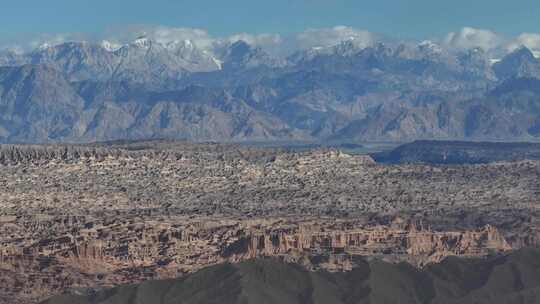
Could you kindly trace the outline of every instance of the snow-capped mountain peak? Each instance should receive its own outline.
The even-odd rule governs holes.
[[[40,51],[42,51],[48,49],[52,47],[52,45],[46,42],[41,44],[40,44],[37,49]]]
[[[439,45],[430,40],[424,40],[418,44],[418,48],[422,50],[428,51],[435,54],[439,54],[443,52],[443,48]]]
[[[347,56],[353,55],[359,51],[367,47],[367,44],[359,40],[355,39],[355,37],[348,37],[347,39],[343,40],[332,48],[333,52],[340,55]]]
[[[169,50],[176,51],[180,51],[178,50],[185,51],[192,51],[198,48],[196,46],[191,40],[187,39],[180,41],[176,40],[166,43],[165,47]]]
[[[189,47],[193,47],[193,44],[191,40],[187,39],[183,41],[184,46]]]
[[[139,37],[133,41],[132,40],[131,45],[136,46],[142,48],[147,48],[151,46],[152,45],[152,41],[145,36],[140,36],[142,37]]]
[[[111,42],[107,40],[103,40],[100,45],[101,45],[101,47],[110,52],[113,52],[117,50],[121,47],[121,45]]]

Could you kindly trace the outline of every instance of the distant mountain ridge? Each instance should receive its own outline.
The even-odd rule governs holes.
[[[0,138],[0,142],[79,142],[124,139],[161,138],[231,141],[264,141],[287,140],[355,142],[377,140],[402,141],[421,139],[540,140],[540,60],[524,47],[517,49],[493,64],[487,53],[479,49],[455,51],[428,41],[415,45],[406,44],[390,45],[381,43],[367,47],[348,39],[335,46],[301,51],[286,58],[273,57],[263,49],[241,41],[223,44],[211,52],[201,48],[188,40],[162,44],[143,36],[123,46],[77,42],[41,47],[27,54],[0,52]]]
[[[382,163],[419,163],[442,164],[477,164],[494,162],[499,161],[509,161],[540,160],[540,143],[512,142],[486,142],[442,141],[432,141],[421,140],[402,145],[390,151],[381,152],[372,154],[375,160]]]

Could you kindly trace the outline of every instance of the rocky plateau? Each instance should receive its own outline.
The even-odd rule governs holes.
[[[131,142],[121,141],[101,144],[40,146],[24,145],[2,145],[0,151],[0,303],[34,303],[60,293],[90,294],[104,288],[156,279],[180,278],[208,266],[227,262],[236,263],[260,257],[271,257],[302,265],[306,269],[336,272],[349,271],[365,258],[390,262],[407,262],[421,269],[445,260],[448,256],[469,257],[489,257],[540,244],[540,226],[538,206],[540,195],[540,162],[534,160],[506,161],[474,165],[378,164],[368,155],[352,155],[333,149],[320,149],[301,152],[243,146],[166,141]]]

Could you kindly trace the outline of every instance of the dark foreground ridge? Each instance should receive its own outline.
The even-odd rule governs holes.
[[[483,142],[461,141],[432,141],[420,140],[414,142],[402,145],[393,150],[374,154],[372,156],[377,162],[398,164],[403,163],[454,164],[478,164],[502,161],[540,160],[540,143],[512,142]]]
[[[447,258],[441,263],[429,266],[423,270],[418,270],[406,263],[390,264],[376,260],[360,262],[358,267],[349,272],[339,273],[317,272],[309,272],[296,265],[283,263],[276,259],[265,259],[253,260],[234,265],[230,264],[223,264],[207,268],[181,279],[158,281],[150,281],[137,285],[128,285],[87,295],[62,295],[47,300],[42,304],[126,304],[131,303],[146,304],[161,303],[165,304],[180,303],[231,303],[299,304],[318,303],[332,304],[359,303],[422,303],[426,304],[459,303],[493,304],[500,303],[540,303],[540,249],[524,249],[508,255],[484,259]]]

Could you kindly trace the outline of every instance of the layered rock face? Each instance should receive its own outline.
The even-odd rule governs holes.
[[[472,256],[484,256],[497,252],[513,249],[496,227],[488,225],[480,229],[468,231],[435,231],[419,229],[413,224],[403,225],[379,226],[356,228],[349,230],[343,229],[327,231],[309,231],[301,228],[295,232],[287,232],[281,231],[266,233],[253,233],[247,239],[248,248],[241,253],[253,258],[263,256],[287,255],[294,251],[300,253],[307,252],[318,254],[342,254],[346,256],[380,256],[392,261],[408,261],[420,266],[430,263],[437,263],[449,255]],[[333,267],[333,264],[326,267]]]
[[[482,257],[514,249],[497,229],[489,225],[475,230],[451,231],[432,231],[398,219],[389,226],[367,223],[358,220],[314,219],[307,221],[303,219],[230,220],[220,219],[193,220],[186,217],[162,218],[151,221],[135,216],[129,219],[111,219],[100,222],[85,217],[71,218],[67,217],[35,218],[32,223],[3,218],[4,222],[13,225],[21,224],[33,228],[25,232],[44,233],[54,231],[54,236],[37,238],[33,236],[4,240],[0,245],[1,293],[5,299],[19,303],[26,303],[52,295],[79,288],[101,288],[153,279],[174,278],[200,269],[206,266],[227,262],[237,262],[259,257],[278,257],[286,261],[299,263],[312,270],[348,271],[354,268],[356,257],[376,257],[392,262],[406,261],[419,267],[439,262],[448,256]]]
[[[135,283],[151,279],[179,277],[207,266],[224,262],[237,262],[256,257],[270,256],[301,264],[308,268],[341,271],[354,268],[358,257],[378,258],[393,262],[405,261],[419,267],[438,262],[449,256],[482,257],[540,244],[540,216],[536,209],[540,192],[540,163],[533,161],[509,162],[465,166],[383,165],[375,163],[369,156],[351,155],[335,150],[319,150],[296,153],[270,149],[248,148],[233,145],[199,144],[154,141],[77,146],[0,146],[0,303],[33,303],[48,296],[69,291],[79,293],[126,283]]]

